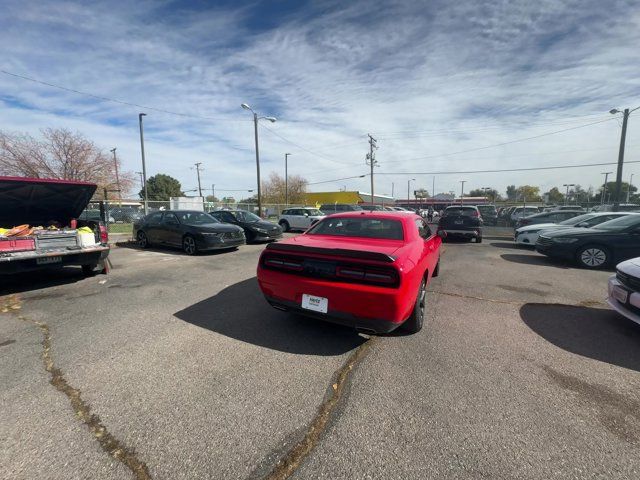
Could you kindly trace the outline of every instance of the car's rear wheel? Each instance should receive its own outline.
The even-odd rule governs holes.
[[[477,238],[476,236],[475,242],[478,243],[482,243],[482,236],[478,236]]]
[[[137,241],[140,248],[146,248],[150,246],[150,244],[146,235],[143,231],[139,231],[137,234]]]
[[[576,258],[579,265],[584,268],[593,269],[604,268],[609,264],[611,256],[609,252],[606,248],[596,245],[587,245],[578,250]]]
[[[195,238],[190,235],[186,235],[183,239],[182,245],[183,247],[183,251],[188,255],[195,255],[197,252],[197,247],[196,243]]]
[[[426,300],[426,280],[423,278],[420,285],[414,308],[411,314],[402,326],[404,330],[410,333],[417,333],[423,328]]]
[[[283,230],[284,232],[288,232],[290,230],[290,226],[288,222],[285,220],[281,221],[280,220],[279,224]]]

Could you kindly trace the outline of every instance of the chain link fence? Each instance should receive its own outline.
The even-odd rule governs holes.
[[[81,215],[79,219],[101,221],[107,223],[109,232],[117,234],[132,234],[133,224],[144,216],[144,202],[137,200],[123,200],[91,201]],[[174,209],[181,210],[195,210],[209,212],[224,210],[243,210],[258,214],[258,204],[244,203],[210,202],[180,198],[172,201],[147,201],[147,213]],[[262,204],[263,218],[276,221],[284,209],[303,205],[267,204]]]

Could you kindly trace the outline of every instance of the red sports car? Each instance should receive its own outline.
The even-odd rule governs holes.
[[[318,222],[302,235],[268,245],[260,257],[257,274],[260,287],[268,302],[276,309],[296,312],[337,323],[352,326],[366,333],[382,333],[392,331],[402,324],[409,332],[416,332],[423,328],[426,286],[433,276],[438,276],[441,238],[433,232],[419,215],[374,211],[360,211],[331,215]]]

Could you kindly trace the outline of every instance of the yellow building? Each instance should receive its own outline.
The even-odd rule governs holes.
[[[305,203],[308,205],[314,205],[333,204],[337,203],[342,204],[368,204],[372,203],[377,204],[394,204],[395,200],[393,197],[381,195],[374,195],[373,202],[370,193],[354,191],[338,191],[334,192],[309,192],[305,194]]]

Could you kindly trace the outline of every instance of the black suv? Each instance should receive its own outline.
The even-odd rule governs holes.
[[[457,237],[469,239],[475,239],[476,243],[482,243],[482,228],[483,222],[478,208],[474,206],[450,206],[445,209],[442,217],[439,221],[438,227],[438,231],[445,231],[448,239]]]
[[[359,211],[363,210],[359,205],[345,204],[335,203],[337,204],[324,204],[319,208],[324,214],[328,215],[340,212]]]
[[[497,211],[495,205],[486,204],[488,205],[476,205],[482,217],[483,223],[490,225],[497,226],[498,216]]]

